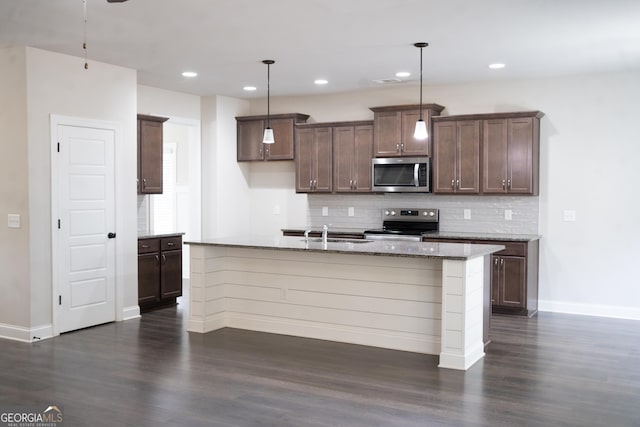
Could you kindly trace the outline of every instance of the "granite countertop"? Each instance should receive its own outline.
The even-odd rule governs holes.
[[[457,232],[439,231],[434,233],[427,233],[422,236],[431,239],[455,239],[476,240],[499,241],[533,241],[541,239],[541,235],[525,234],[491,233],[463,232]],[[365,229],[359,228],[335,228],[329,227],[329,235],[338,235],[342,234],[357,235],[364,235]],[[322,227],[293,227],[280,230],[283,232],[298,233],[302,233],[307,229],[317,233],[322,233]]]
[[[150,234],[138,234],[137,238],[140,239],[157,238],[170,237],[174,237],[181,236],[185,234],[184,232],[175,232],[173,233]]]
[[[416,257],[462,260],[466,260],[490,254],[504,249],[503,245],[489,245],[454,243],[381,241],[345,239],[330,239],[326,245],[319,238],[310,238],[308,242],[298,236],[240,236],[233,237],[210,239],[199,241],[187,241],[186,244],[267,249],[272,250],[289,250],[309,252],[319,252],[359,254],[385,256]]]

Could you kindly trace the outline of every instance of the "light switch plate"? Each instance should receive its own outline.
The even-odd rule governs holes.
[[[471,219],[471,210],[469,209],[464,209],[463,213],[465,221]]]
[[[506,209],[504,212],[504,219],[507,220],[512,220],[512,210],[510,209]]]
[[[278,205],[274,205],[273,212],[274,215],[279,215],[280,213],[280,206]]]
[[[21,228],[21,215],[19,214],[8,214],[8,228]]]
[[[349,207],[348,210],[348,215],[349,217],[353,217],[355,214],[354,207]]]
[[[563,220],[569,222],[575,222],[576,220],[576,211],[574,210],[564,210],[563,213]]]
[[[324,206],[323,208],[322,206],[322,216],[327,216],[329,215],[329,211],[328,207]]]

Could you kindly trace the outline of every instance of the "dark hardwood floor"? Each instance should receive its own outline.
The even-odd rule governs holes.
[[[487,356],[466,372],[437,368],[437,357],[382,349],[231,329],[225,329],[207,334],[186,333],[186,307],[181,305],[144,314],[143,319],[96,326],[32,344],[0,340],[0,409],[9,405],[62,404],[66,426],[511,426],[640,426],[640,322],[546,313],[531,319],[494,316]]]

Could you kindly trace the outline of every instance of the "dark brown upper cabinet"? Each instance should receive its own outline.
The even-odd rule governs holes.
[[[161,194],[163,190],[163,124],[168,118],[144,115],[137,115],[137,138],[138,142],[137,146],[138,160],[137,166],[138,170],[138,194]]]
[[[420,118],[419,105],[400,105],[369,108],[374,112],[374,157],[416,156],[429,156],[431,151],[430,147],[431,135],[425,140],[417,140],[413,137],[416,121]],[[427,129],[431,130],[431,118],[440,114],[445,107],[437,104],[423,104],[423,119],[426,123]]]
[[[538,111],[528,111],[530,112],[507,113],[494,114],[483,120],[482,177],[482,193],[487,194],[510,194],[537,195],[539,190],[539,137],[540,119],[544,114]]]
[[[452,116],[442,116],[433,118],[433,160],[432,164],[433,170],[432,191],[436,194],[478,194],[480,189],[480,130],[481,124],[480,120],[457,120]]]
[[[373,122],[357,122],[340,124],[333,127],[333,154],[334,182],[333,189],[335,193],[342,192],[348,193],[359,192],[371,192],[371,160],[373,156]]]
[[[296,192],[301,193],[332,193],[332,187],[333,175],[332,168],[333,164],[332,159],[333,130],[331,126],[323,125],[304,125],[296,127],[296,135],[295,139],[296,151]]]
[[[306,122],[309,116],[297,113],[285,114],[271,115],[269,120],[271,128],[273,129],[275,142],[274,144],[266,144],[262,143],[264,130],[267,126],[267,115],[236,117],[237,125],[237,161],[259,161],[292,160],[295,158],[294,138],[294,129],[296,124]]]

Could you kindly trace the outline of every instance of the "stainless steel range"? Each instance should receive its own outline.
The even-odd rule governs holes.
[[[389,208],[382,211],[383,224],[381,229],[366,230],[364,234],[366,239],[373,240],[391,240],[414,241],[421,241],[422,234],[434,233],[439,230],[439,214],[438,209],[418,209],[396,208]]]

